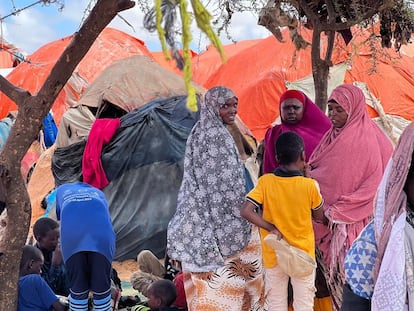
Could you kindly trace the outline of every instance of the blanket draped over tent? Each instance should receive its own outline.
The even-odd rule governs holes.
[[[191,112],[186,107],[186,95],[157,99],[137,109],[130,112],[121,118],[121,125],[108,145],[104,147],[101,156],[101,161],[107,177],[110,182],[103,190],[108,200],[113,225],[117,236],[115,260],[134,259],[140,250],[149,249],[159,257],[163,257],[165,253],[167,224],[175,211],[178,191],[180,186],[183,172],[183,159],[186,140],[193,126],[198,119],[198,112]],[[85,145],[84,141],[62,148],[57,148],[53,157],[52,168],[57,185],[81,176],[82,165],[82,156]]]

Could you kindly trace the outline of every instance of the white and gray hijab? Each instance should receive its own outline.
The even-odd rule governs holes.
[[[181,261],[185,270],[192,272],[203,272],[212,271],[224,264],[224,260],[242,250],[247,244],[250,238],[251,225],[240,216],[240,209],[245,200],[245,180],[243,167],[233,138],[223,123],[218,110],[230,98],[235,97],[234,93],[228,88],[218,86],[209,90],[205,96],[205,103],[201,107],[200,119],[196,124],[187,140],[184,163],[184,175],[178,196],[177,209],[168,226],[167,241],[167,251],[170,257]]]

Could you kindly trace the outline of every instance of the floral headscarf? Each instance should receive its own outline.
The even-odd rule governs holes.
[[[218,86],[209,90],[205,96],[205,103],[201,108],[200,120],[195,125],[187,141],[184,163],[184,172],[183,179],[178,196],[177,209],[168,226],[167,237],[167,252],[172,259],[180,260],[187,271],[196,272],[212,271],[223,265],[225,259],[237,253],[246,246],[250,238],[251,225],[240,216],[240,209],[245,199],[245,183],[243,167],[234,140],[224,125],[219,113],[219,108],[229,99],[235,96],[231,90],[224,87]]]

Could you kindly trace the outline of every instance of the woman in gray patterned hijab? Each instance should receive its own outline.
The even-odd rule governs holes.
[[[214,308],[233,310],[246,310],[243,300],[244,290],[248,281],[256,279],[261,272],[260,254],[259,249],[246,247],[251,237],[251,225],[240,216],[240,209],[245,199],[245,181],[243,165],[233,138],[225,126],[234,123],[237,112],[238,99],[230,89],[218,85],[209,90],[205,96],[205,104],[201,106],[200,120],[195,125],[187,141],[184,163],[184,175],[178,196],[177,209],[168,226],[167,237],[167,253],[173,259],[181,261],[184,273],[188,273],[193,286],[204,286],[195,290],[186,282],[187,303],[190,309],[207,308],[206,302],[214,300]],[[224,292],[233,287],[231,302],[225,302]],[[239,302],[235,302],[234,292],[241,290]],[[202,292],[203,297],[193,297],[194,292]],[[243,257],[244,249],[248,249],[249,255]],[[252,254],[255,259],[253,263],[249,259]],[[238,284],[233,283],[238,279]],[[254,300],[251,296],[250,302]]]
[[[202,272],[211,271],[223,265],[225,259],[238,252],[246,246],[250,237],[250,225],[240,217],[239,210],[245,200],[245,183],[243,167],[235,144],[220,115],[220,109],[226,104],[228,100],[235,99],[237,105],[237,99],[231,90],[224,87],[214,87],[205,94],[205,104],[201,108],[200,119],[194,127],[187,141],[184,163],[184,174],[178,197],[177,210],[168,227],[168,250],[170,257],[181,261],[185,268],[193,272]]]

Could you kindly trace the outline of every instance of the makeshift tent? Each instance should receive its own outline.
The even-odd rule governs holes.
[[[76,68],[74,72],[54,103],[52,109],[56,123],[59,124],[61,117],[66,110],[78,100],[85,89],[103,70],[115,60],[125,58],[134,55],[145,55],[152,58],[151,54],[145,45],[144,42],[125,33],[111,28],[105,28],[95,41],[91,48]],[[30,93],[35,94],[43,84],[57,60],[69,43],[73,36],[69,36],[49,43],[43,46],[31,55],[27,57],[28,62],[20,63],[6,78],[13,84],[29,91]],[[0,92],[0,118],[5,117],[9,111],[17,110],[17,106],[10,99]]]
[[[236,53],[229,57],[226,63],[222,64],[218,54],[207,51],[210,57],[206,59],[202,67],[193,66],[194,74],[194,80],[207,88],[217,85],[224,85],[232,88],[239,98],[239,114],[244,123],[248,126],[258,140],[262,139],[266,131],[279,115],[278,107],[281,94],[288,88],[299,88],[312,97],[313,85],[310,52],[310,47],[305,50],[296,51],[288,36],[288,29],[283,32],[286,39],[282,44],[272,36],[255,42],[243,49],[238,48]],[[332,68],[330,89],[341,83],[365,82],[370,92],[380,101],[386,114],[397,115],[409,120],[414,120],[414,63],[410,57],[398,54],[390,49],[381,55],[377,55],[376,73],[371,75],[373,59],[367,48],[363,43],[367,37],[367,33],[353,28],[354,38],[346,47],[339,37],[333,53],[333,62],[340,67]],[[198,68],[217,68],[206,78],[200,73]],[[304,28],[301,33],[307,41],[311,42],[311,31]],[[368,108],[372,117],[379,116],[373,109]],[[326,38],[322,40],[322,50],[326,49]],[[203,63],[203,52],[198,57],[198,62]],[[382,51],[381,47],[377,47],[378,51]]]
[[[95,119],[95,115],[101,118],[108,116],[113,117],[116,112],[120,116],[137,108],[148,102],[157,98],[186,94],[185,86],[182,77],[166,69],[151,59],[145,56],[138,55],[126,58],[121,60],[115,61],[103,71],[85,91],[81,99],[70,109],[63,115],[59,129],[57,140],[57,146],[62,147],[83,139],[87,136],[90,128]],[[205,92],[202,87],[195,85],[201,95]]]
[[[59,134],[65,138],[58,138],[59,146],[54,152],[53,172],[57,185],[82,174],[82,159],[90,128],[96,117],[114,117],[111,112],[119,114],[121,109],[126,115],[121,116],[121,127],[102,152],[101,159],[106,176],[111,183],[103,189],[109,201],[112,219],[117,236],[117,260],[134,258],[140,250],[148,248],[160,256],[164,256],[167,224],[176,208],[176,200],[182,173],[182,161],[187,136],[198,116],[198,112],[192,112],[186,109],[186,96],[180,95],[186,93],[182,78],[144,56],[134,56],[115,62],[103,71],[99,77],[90,85],[76,107],[70,109],[63,115]],[[29,184],[30,193],[38,195],[32,201],[32,205],[39,204],[52,187],[36,191],[36,185],[41,182],[45,183],[35,169]],[[238,126],[242,133],[248,133],[248,129],[237,119]],[[85,110],[91,118],[87,120],[78,118]],[[34,207],[37,217],[40,207]],[[202,94],[205,89],[196,86]],[[236,129],[231,130],[237,136]],[[42,191],[44,197],[38,197]],[[240,138],[235,141],[245,142]],[[67,133],[73,133],[70,138]]]
[[[140,250],[149,249],[160,257],[164,256],[166,241],[166,227],[175,210],[178,191],[180,186],[183,170],[183,159],[186,140],[191,129],[198,118],[198,112],[191,112],[186,107],[186,96],[175,96],[173,97],[157,99],[137,109],[130,112],[121,118],[121,126],[109,144],[103,148],[101,158],[103,167],[110,184],[103,189],[109,203],[111,216],[116,236],[116,260],[135,258]],[[67,182],[81,175],[82,154],[85,147],[85,140],[62,148],[57,148],[54,154],[52,168],[57,185]]]
[[[186,106],[186,96],[175,96],[166,98],[159,98],[121,117],[121,125],[109,143],[103,149],[100,157],[104,171],[109,183],[103,190],[108,200],[112,221],[116,235],[116,260],[134,259],[141,250],[148,249],[155,253],[160,258],[165,255],[167,225],[176,209],[176,203],[183,172],[183,161],[186,141],[192,127],[198,119],[199,113],[188,110]],[[83,140],[61,148],[57,148],[53,156],[52,169],[57,185],[80,178],[83,172],[82,161],[88,141]],[[239,150],[246,155],[243,137],[237,126],[233,126],[231,132],[236,141],[240,143]]]
[[[116,185],[111,184],[104,190],[110,200],[112,213],[118,213],[113,219],[120,241],[116,242],[120,253],[117,258],[125,257],[135,258],[138,248],[129,248],[129,243],[135,242],[137,247],[149,247],[159,254],[163,248],[161,236],[165,234],[167,219],[175,207],[172,192],[178,190],[181,180],[178,176],[182,165],[173,162],[183,150],[187,134],[198,114],[185,109],[185,88],[182,77],[169,71],[147,57],[140,55],[117,61],[103,71],[87,89],[76,107],[71,108],[63,115],[58,134],[59,147],[55,154],[57,158],[69,157],[69,165],[61,165],[57,160],[54,167],[57,183],[63,182],[67,176],[73,176],[81,173],[81,160],[89,131],[96,117],[117,117],[125,115],[122,120],[131,114],[137,115],[144,114],[138,121],[128,121],[127,126],[123,120],[121,129],[112,140],[122,139],[116,144],[110,143],[108,152],[121,152],[112,159],[105,158],[107,149],[103,149],[102,160],[106,170],[108,163],[115,163],[124,156],[132,158],[131,167],[122,161],[116,165],[117,169],[132,170],[115,178],[110,172],[108,176]],[[50,152],[46,157],[42,156],[32,175],[28,186],[33,210],[32,224],[45,211],[39,206],[44,197],[54,186],[54,180],[50,173]],[[142,214],[149,206],[153,207],[154,203],[163,209],[157,212],[164,216],[152,227],[154,232],[137,233],[135,221],[124,223],[137,216],[129,214],[136,213],[142,217],[140,225],[153,222],[148,214]],[[143,192],[146,181],[150,182],[152,177],[163,184],[155,188],[153,179],[150,188],[160,192],[144,196],[147,202],[138,204],[140,201],[134,196]],[[157,101],[143,112],[135,109],[143,106],[147,107],[152,100]],[[143,168],[140,174],[132,173],[138,166]],[[134,228],[129,234],[125,230],[130,227]],[[138,179],[131,182],[131,174]],[[128,255],[124,248],[124,244],[128,245]],[[205,89],[196,86],[202,94]],[[153,165],[149,166],[148,161],[154,161]],[[145,175],[148,171],[154,176]],[[160,148],[153,154],[155,147]],[[170,168],[165,168],[169,162]],[[165,205],[159,205],[160,200]],[[114,189],[109,193],[107,189]],[[161,139],[163,143],[159,145]]]

